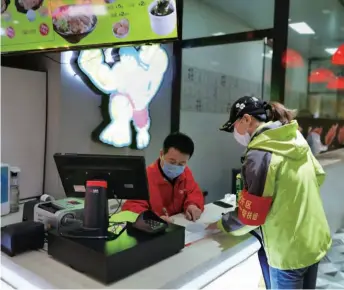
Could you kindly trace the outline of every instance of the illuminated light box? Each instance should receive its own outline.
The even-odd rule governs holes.
[[[81,51],[77,59],[77,67],[84,75],[84,80],[88,82],[105,96],[107,102],[105,116],[104,120],[97,131],[96,136],[97,141],[116,147],[130,147],[136,149],[144,149],[149,145],[150,139],[150,135],[149,130],[151,121],[149,111],[149,105],[158,92],[168,67],[168,55],[164,48],[159,45],[150,45],[137,48],[133,47],[123,47],[118,50],[117,59],[112,56],[112,49],[98,49]]]
[[[67,50],[88,46],[100,47],[138,42],[158,42],[164,40],[172,40],[177,39],[177,8],[175,0],[167,0],[161,1],[153,0],[35,0],[2,0],[1,11],[1,53],[8,53],[30,51],[39,51],[61,49]]]

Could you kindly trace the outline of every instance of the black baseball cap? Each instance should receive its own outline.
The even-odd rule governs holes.
[[[233,133],[234,129],[234,124],[236,121],[244,116],[244,114],[248,114],[257,118],[262,121],[266,121],[268,119],[267,114],[267,109],[269,105],[264,101],[260,99],[253,96],[245,96],[238,99],[231,107],[229,119],[220,129],[222,131]]]

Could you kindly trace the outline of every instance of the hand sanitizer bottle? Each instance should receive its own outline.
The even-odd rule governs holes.
[[[11,177],[10,196],[10,211],[11,213],[18,212],[19,210],[19,199],[20,194],[19,187],[19,177],[20,169],[17,167],[11,167],[10,169],[11,173]]]

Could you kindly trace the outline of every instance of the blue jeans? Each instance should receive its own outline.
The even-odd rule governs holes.
[[[318,263],[313,265],[305,268],[293,270],[281,270],[270,267],[270,273],[271,289],[316,289],[316,284],[318,268]]]
[[[293,270],[281,270],[270,267],[268,264],[266,253],[264,249],[261,237],[253,231],[250,233],[258,239],[262,246],[258,252],[258,256],[264,280],[266,289],[315,289],[316,285],[317,276],[318,268],[318,263],[306,268]]]

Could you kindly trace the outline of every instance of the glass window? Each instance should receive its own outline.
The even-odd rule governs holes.
[[[332,0],[290,0],[290,6],[288,44],[288,48],[286,54],[286,81],[285,102],[287,106],[298,109],[301,115],[306,116],[312,116],[316,118],[344,118],[344,43],[344,1]]]
[[[184,0],[183,21],[183,38],[188,39],[212,36],[250,31],[254,30],[272,28],[273,26],[274,0],[201,0]],[[262,13],[257,13],[257,11],[262,11]]]
[[[180,127],[180,131],[189,135],[195,142],[195,153],[190,162],[193,173],[203,190],[209,191],[209,201],[222,198],[224,193],[231,191],[231,179],[232,169],[241,168],[240,158],[244,149],[228,134],[223,133],[218,129],[228,120],[230,107],[238,98],[244,95],[252,95],[261,96],[263,89],[263,81],[264,62],[263,58],[264,46],[264,41],[253,41],[240,43],[184,49],[183,52]],[[208,174],[204,174],[208,168]]]

